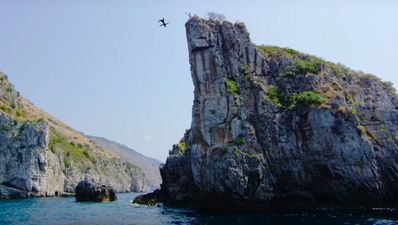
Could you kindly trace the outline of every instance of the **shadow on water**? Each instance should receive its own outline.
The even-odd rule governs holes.
[[[260,214],[238,213],[227,213],[203,211],[196,211],[163,207],[150,207],[133,204],[131,204],[132,199],[138,194],[132,193],[127,194],[118,194],[118,201],[106,203],[81,203],[75,202],[74,198],[44,198],[0,201],[0,224],[55,225],[91,224],[134,225],[179,224],[233,225],[250,224],[281,225],[290,225],[294,224],[303,225],[318,224],[327,225],[332,224],[357,225],[383,225],[398,224],[398,215],[389,214],[382,215],[379,213],[359,213],[353,214],[329,211],[320,211],[308,213],[286,214]]]

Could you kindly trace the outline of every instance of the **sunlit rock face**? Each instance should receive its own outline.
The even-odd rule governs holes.
[[[55,196],[74,193],[76,185],[86,176],[90,176],[97,182],[112,186],[116,192],[127,192],[131,191],[140,192],[146,190],[147,180],[142,168],[131,162],[134,155],[129,158],[115,152],[101,146],[94,140],[90,140],[82,134],[74,130],[55,118],[41,110],[20,95],[4,73],[0,72],[0,199]],[[146,171],[155,165],[145,166]]]
[[[297,209],[322,207],[343,208],[397,207],[398,199],[397,97],[391,84],[383,82],[375,76],[361,73],[291,49],[254,45],[244,24],[202,19],[194,16],[186,24],[191,75],[195,87],[191,126],[179,143],[173,147],[165,165],[160,169],[163,182],[161,192],[168,203],[210,208],[246,210]]]

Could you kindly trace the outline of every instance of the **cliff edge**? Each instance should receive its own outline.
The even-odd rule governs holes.
[[[310,209],[317,208],[354,209],[380,207],[397,207],[398,197],[398,132],[397,95],[391,83],[383,82],[375,76],[356,71],[292,49],[272,46],[257,46],[250,41],[249,34],[244,24],[202,19],[194,16],[186,24],[186,28],[192,79],[195,86],[191,127],[177,145],[173,146],[166,163],[161,169],[163,183],[155,198],[171,205],[238,210]]]

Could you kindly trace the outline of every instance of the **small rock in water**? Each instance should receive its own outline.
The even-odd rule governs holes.
[[[164,198],[164,193],[160,190],[158,189],[154,191],[154,192],[138,196],[133,200],[133,203],[138,204],[150,206],[158,205],[156,204],[163,202]]]
[[[94,202],[105,202],[118,200],[114,189],[109,185],[100,184],[86,179],[86,180],[79,182],[79,183],[76,188],[76,196],[75,194],[76,201],[81,202],[89,201]]]

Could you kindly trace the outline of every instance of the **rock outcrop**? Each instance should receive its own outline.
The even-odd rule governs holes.
[[[170,152],[167,162],[161,169],[162,182],[160,194],[167,204],[209,208],[243,210],[308,209],[323,207],[352,209],[378,207],[397,207],[398,199],[398,100],[391,83],[383,82],[375,76],[353,71],[345,67],[290,49],[271,46],[257,46],[252,43],[244,24],[205,20],[194,16],[187,22],[186,27],[192,79],[195,86],[191,126],[182,139]]]
[[[142,169],[129,159],[122,155],[109,150],[79,132],[74,130],[55,118],[39,109],[19,94],[4,74],[0,72],[0,198],[11,198],[37,196],[59,196],[70,193],[74,193],[76,185],[87,176],[92,177],[98,183],[110,185],[118,192],[143,192],[146,187],[145,174]]]
[[[104,202],[113,201],[117,200],[116,192],[115,191],[111,186],[97,183],[92,180],[88,179],[86,179],[82,181],[77,185],[76,190],[75,198],[77,202]]]

